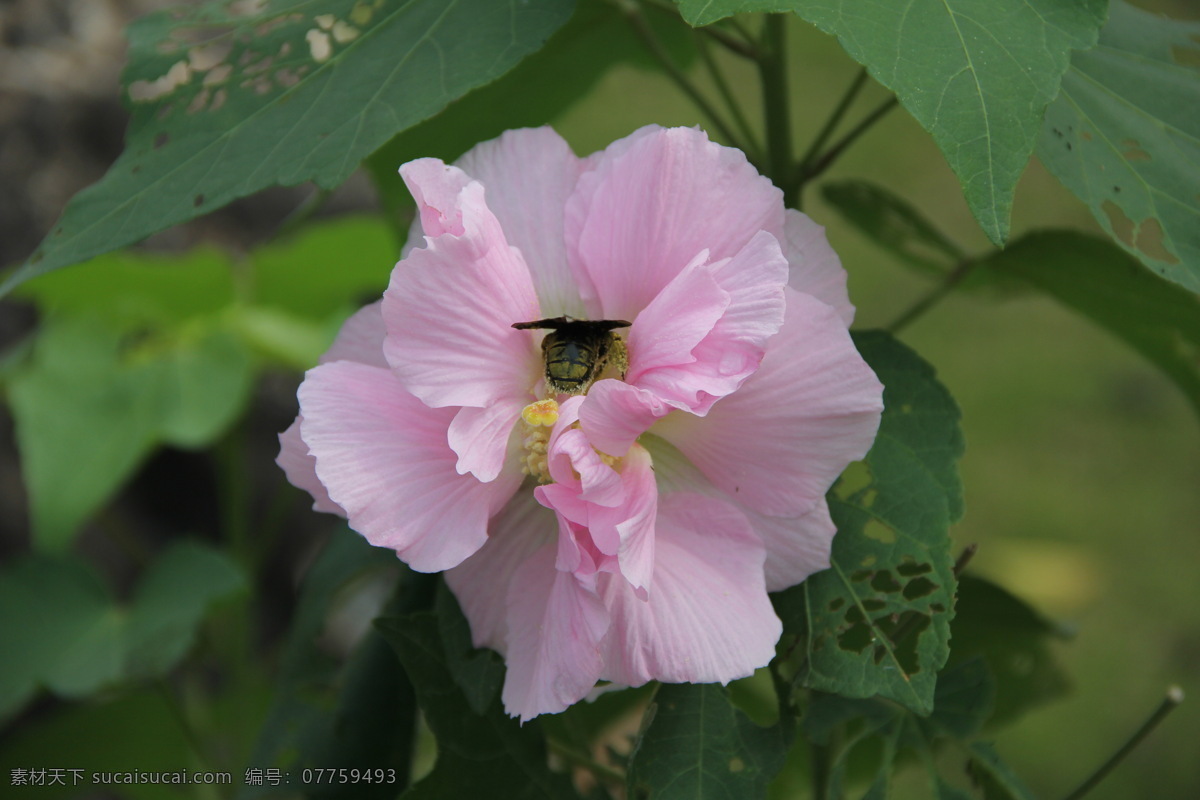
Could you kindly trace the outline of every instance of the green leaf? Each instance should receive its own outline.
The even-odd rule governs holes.
[[[7,654],[0,667],[0,718],[17,711],[39,686],[45,686],[62,695],[71,697],[84,696],[117,679],[121,671],[121,621],[107,592],[90,569],[80,561],[36,555],[15,561],[0,576],[0,651]]]
[[[1014,276],[1043,291],[1129,344],[1163,371],[1182,390],[1198,415],[1200,411],[1200,298],[1151,273],[1108,241],[1073,232],[1050,231],[1031,234],[981,262],[981,267],[1004,276]]]
[[[1074,54],[1058,98],[1047,108],[1036,152],[1053,174],[1090,207],[1101,226],[1127,250],[1158,274],[1194,292],[1200,291],[1200,113],[1200,23],[1171,21],[1113,0],[1108,21],[1094,50]]]
[[[1010,722],[1028,710],[1062,696],[1069,686],[1067,677],[1056,661],[1050,645],[1054,640],[1064,638],[1063,632],[1005,589],[981,578],[967,574],[959,577],[955,617],[952,624],[950,665],[977,659],[985,661],[995,689],[994,709],[989,721],[992,726]]]
[[[935,697],[934,710],[927,720],[921,720],[917,723],[929,726],[928,738],[933,739],[938,733],[962,740],[970,739],[977,734],[992,714],[995,696],[995,685],[988,667],[984,659],[974,658],[946,668],[939,676]]]
[[[849,180],[823,184],[822,189],[823,198],[850,223],[863,234],[903,262],[927,274],[943,276],[966,258],[967,254],[957,245],[945,236],[912,205],[883,187],[866,181]]]
[[[125,482],[155,445],[163,441],[186,447],[201,447],[219,436],[240,413],[251,390],[252,364],[243,346],[230,335],[202,322],[189,323],[185,330],[126,335],[92,317],[57,317],[50,318],[41,329],[32,361],[9,379],[9,391],[30,505],[34,541],[41,549],[60,550],[68,546],[79,526]]]
[[[523,726],[505,715],[496,697],[484,714],[477,714],[455,681],[439,633],[437,615],[425,612],[382,619],[375,624],[394,648],[416,692],[419,705],[438,742],[438,756],[433,771],[401,796],[407,800],[456,797],[520,798],[577,798],[566,775],[551,772],[547,767],[544,741],[537,720]]]
[[[504,664],[502,658],[494,651],[475,648],[472,642],[470,627],[454,595],[443,582],[439,584],[435,608],[441,640],[452,677],[475,714],[483,715],[499,694],[504,678]]]
[[[246,588],[245,577],[240,568],[225,554],[200,543],[185,540],[176,543],[157,558],[140,581],[129,609],[125,635],[125,672],[128,677],[151,677],[164,675],[182,659],[194,642],[196,631],[213,603]]]
[[[859,699],[881,694],[924,716],[932,711],[937,673],[947,659],[955,588],[948,527],[962,515],[962,491],[956,463],[963,450],[958,408],[927,363],[885,333],[869,332],[855,336],[857,347],[883,383],[885,409],[876,441],[862,465],[852,465],[830,494],[830,509],[839,532],[833,541],[832,568],[805,581],[809,634],[806,670],[800,677],[808,687]]]
[[[185,448],[200,448],[218,438],[241,414],[249,398],[255,373],[253,362],[244,345],[230,333],[218,330],[195,339],[187,337],[163,354],[160,361],[163,374],[163,412],[158,434],[164,442]]]
[[[198,7],[164,11],[146,16],[129,27],[130,65],[123,78],[133,113],[125,151],[101,181],[77,195],[37,252],[0,287],[0,295],[24,279],[119,248],[271,185],[289,185],[311,180],[326,188],[338,185],[370,154],[398,132],[428,118],[471,89],[499,77],[540,46],[570,17],[573,0],[408,0],[271,0],[233,3],[221,0]]]
[[[382,295],[399,254],[399,248],[387,226],[375,217],[346,217],[332,222],[308,226],[293,236],[255,250],[252,255],[254,305],[287,312],[301,318],[325,320],[335,313],[345,318],[348,312]]]
[[[876,80],[896,93],[901,103],[934,138],[961,183],[969,205],[988,237],[998,245],[1007,238],[1014,188],[1034,148],[1045,107],[1056,95],[1072,49],[1092,47],[1103,19],[1106,0],[915,0],[901,4],[887,0],[677,0],[684,18],[693,25],[704,25],[735,13],[750,11],[791,11],[838,38],[849,55],[865,66]]]
[[[759,798],[765,795],[767,785],[783,765],[790,742],[790,730],[779,724],[766,728],[759,727],[731,704],[726,688],[711,684],[661,685],[647,711],[643,727],[631,757],[628,779],[629,797],[639,800],[673,800],[677,798]]]
[[[79,265],[69,273],[48,274],[21,287],[18,294],[35,300],[42,310],[73,316],[93,316],[119,329],[178,327],[181,323],[214,314],[234,302],[233,268],[227,255],[215,249],[200,247],[186,253],[167,256],[154,254],[123,252],[106,254]]]
[[[115,682],[164,675],[182,659],[193,642],[195,631],[212,603],[245,586],[243,576],[229,560],[206,546],[182,541],[164,554],[140,580],[130,607],[117,604],[89,566],[71,557],[52,557],[38,554],[21,559],[0,575],[0,652],[18,656],[6,659],[0,671],[0,717],[18,710],[39,686],[65,697],[83,697]]]
[[[38,549],[65,550],[82,521],[94,512],[131,474],[155,443],[163,410],[161,372],[155,365],[122,357],[122,338],[108,327],[84,318],[55,318],[44,325],[35,348],[33,363],[10,380],[9,396],[29,501],[33,537]]]
[[[355,578],[382,568],[393,568],[397,563],[392,552],[372,547],[360,536],[345,528],[336,531],[304,578],[298,605],[290,627],[279,670],[275,697],[249,762],[251,767],[290,769],[315,753],[326,740],[338,699],[334,688],[337,664],[319,645],[318,640],[326,625],[326,619],[336,594]],[[237,796],[241,798],[259,797],[282,789],[265,785],[243,785]],[[328,766],[314,763],[308,766]]]

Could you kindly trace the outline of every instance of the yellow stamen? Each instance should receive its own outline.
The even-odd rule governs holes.
[[[555,399],[538,400],[524,407],[521,414],[523,420],[532,427],[553,427],[558,418],[558,404]]]

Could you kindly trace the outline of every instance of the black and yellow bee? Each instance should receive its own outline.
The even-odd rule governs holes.
[[[518,329],[546,329],[550,331],[542,341],[546,383],[556,392],[576,395],[586,393],[592,384],[611,366],[623,378],[628,361],[623,340],[611,331],[618,328],[629,327],[632,323],[622,320],[578,320],[567,316],[515,323],[511,327]]]

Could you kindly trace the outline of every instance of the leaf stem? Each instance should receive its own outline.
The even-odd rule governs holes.
[[[625,774],[617,770],[600,763],[587,755],[579,752],[568,745],[548,737],[546,741],[551,751],[573,765],[586,769],[598,777],[608,781],[623,785],[626,779]]]
[[[807,164],[801,166],[796,181],[798,191],[807,183],[820,175],[829,168],[845,149],[864,133],[888,112],[898,104],[897,98],[892,97],[879,106],[869,114],[857,125],[824,153]]]
[[[745,150],[739,138],[712,106],[671,59],[669,55],[643,14],[637,0],[615,0],[617,6],[625,15],[635,32],[668,75],[710,121],[719,134],[730,144],[740,149]]]
[[[1090,776],[1081,783],[1076,789],[1066,796],[1063,800],[1079,800],[1098,784],[1131,752],[1178,706],[1183,702],[1184,694],[1180,686],[1170,686],[1160,704],[1132,736]]]
[[[951,291],[968,275],[978,262],[972,257],[963,260],[952,269],[938,286],[921,298],[889,325],[884,328],[894,335],[924,314]]]
[[[816,157],[817,153],[824,147],[829,138],[840,123],[851,105],[866,82],[868,75],[867,70],[863,67],[858,73],[852,83],[839,102],[837,106],[800,160],[800,168],[802,173]]]
[[[719,67],[712,55],[705,39],[697,33],[695,36],[697,49],[708,72],[740,132],[744,138],[744,144],[753,149],[745,151],[752,163],[761,164],[762,154],[759,144]]]
[[[762,40],[762,52],[759,59],[759,68],[762,87],[764,119],[767,147],[766,159],[767,175],[784,193],[785,204],[792,207],[795,193],[792,178],[793,171],[789,99],[787,81],[786,46],[786,17],[782,14],[771,14],[766,17]]]

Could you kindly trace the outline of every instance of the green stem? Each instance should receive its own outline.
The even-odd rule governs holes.
[[[652,28],[644,17],[636,0],[616,0],[617,6],[624,14],[636,33],[673,81],[692,101],[704,116],[708,118],[721,137],[733,146],[745,150],[738,137],[711,105],[674,63]]]
[[[761,151],[755,137],[730,88],[711,53],[705,39],[697,33],[696,38],[697,49],[706,68],[712,80],[743,137],[745,146],[754,148],[752,153],[749,149],[745,151],[752,163],[761,164]]]
[[[623,773],[599,762],[567,745],[554,739],[546,739],[550,750],[571,764],[585,769],[591,772],[597,777],[623,786],[627,778]]]
[[[859,71],[850,87],[844,94],[839,103],[823,127],[800,160],[800,167],[802,171],[815,159],[841,121],[866,82],[868,75],[867,70],[864,68]]]
[[[822,745],[812,742],[810,746],[810,775],[813,800],[832,800],[828,797],[833,751],[833,745]]]
[[[1066,796],[1063,800],[1079,800],[1098,784],[1131,752],[1179,705],[1183,702],[1184,694],[1179,686],[1170,686],[1167,691],[1166,695],[1158,707],[1129,739],[1090,776],[1079,785],[1076,789]]]
[[[767,15],[763,33],[763,51],[759,61],[759,67],[762,86],[767,148],[767,176],[784,192],[786,205],[792,206],[795,194],[791,179],[793,168],[791,142],[791,133],[786,56],[786,17],[782,14]]]
[[[848,147],[888,112],[898,104],[898,100],[894,97],[883,103],[873,111],[856,126],[823,154],[801,168],[797,179],[798,189],[817,177],[827,170]]]
[[[963,260],[950,271],[939,285],[930,292],[921,298],[884,329],[894,335],[923,315],[949,293],[967,276],[977,263],[973,257]]]

